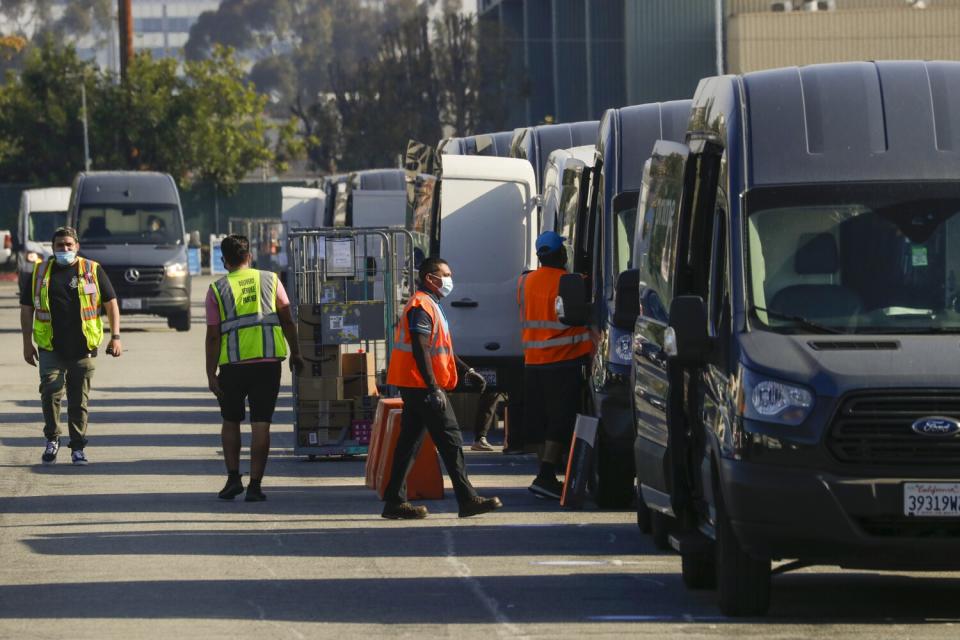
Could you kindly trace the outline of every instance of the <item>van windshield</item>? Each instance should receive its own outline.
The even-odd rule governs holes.
[[[61,227],[66,225],[67,211],[36,211],[29,214],[28,223],[28,240],[36,242],[51,242],[52,237],[57,228]]]
[[[80,208],[77,221],[77,229],[81,243],[85,242],[115,244],[182,244],[183,233],[180,213],[176,207],[167,205],[124,204],[85,206]]]
[[[614,267],[613,277],[620,273],[634,267],[632,263],[633,255],[633,245],[636,223],[639,196],[639,192],[624,192],[616,196],[613,201],[614,217],[614,245],[613,249]]]
[[[749,286],[753,317],[767,328],[783,332],[832,331],[863,333],[911,333],[960,332],[960,184],[914,182],[908,183],[823,185],[756,189],[746,195]]]

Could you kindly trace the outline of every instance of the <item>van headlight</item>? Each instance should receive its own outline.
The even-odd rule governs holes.
[[[26,253],[26,261],[29,263],[38,263],[43,261],[43,257],[36,252],[31,251]]]
[[[173,278],[186,276],[187,272],[187,265],[183,263],[173,263],[165,266],[165,276]]]
[[[808,417],[814,406],[814,394],[809,390],[802,386],[773,379],[762,376],[746,369],[741,369],[741,387],[739,403],[742,416],[748,419],[794,426],[800,425]]]

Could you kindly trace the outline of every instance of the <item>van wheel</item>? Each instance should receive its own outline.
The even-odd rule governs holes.
[[[601,447],[598,452],[597,463],[597,476],[596,501],[601,508],[621,509],[629,507],[635,495],[635,478],[634,463],[631,451],[626,452],[618,451],[608,448]]]
[[[714,551],[682,554],[681,559],[682,578],[685,585],[689,588],[695,590],[716,588],[717,572]]]
[[[651,520],[651,530],[652,538],[655,548],[662,551],[668,551],[672,549],[669,542],[669,536],[672,532],[674,523],[673,518],[661,512],[650,510]]]
[[[727,616],[762,616],[767,612],[770,602],[771,580],[771,562],[769,558],[757,559],[747,554],[738,541],[725,509],[720,488],[716,486],[716,569],[719,604],[722,613]]]
[[[168,327],[179,332],[189,331],[191,326],[191,317],[189,309],[188,311],[180,312],[170,316],[167,319]]]

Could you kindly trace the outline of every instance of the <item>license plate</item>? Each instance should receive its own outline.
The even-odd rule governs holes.
[[[909,482],[904,484],[904,514],[908,516],[929,517],[960,517],[960,483],[939,483]]]
[[[497,370],[490,368],[477,368],[476,372],[482,376],[483,376],[486,381],[488,386],[497,386]]]
[[[142,310],[142,299],[136,298],[122,298],[121,301],[121,308],[127,310]]]

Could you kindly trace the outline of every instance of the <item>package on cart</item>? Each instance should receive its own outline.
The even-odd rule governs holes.
[[[299,428],[323,428],[348,429],[351,425],[353,418],[353,400],[324,400],[319,402],[301,403],[297,412]]]
[[[322,305],[321,337],[323,344],[346,344],[353,343],[363,340],[380,340],[385,338],[384,302],[378,301],[362,301],[331,304]]]
[[[331,346],[315,345],[315,343],[301,343],[301,351],[304,361],[304,366],[298,375],[302,377],[342,377],[341,360],[342,355],[340,346]],[[310,349],[304,348],[309,345]]]
[[[379,400],[379,396],[361,396],[363,397],[353,398],[354,404],[354,418],[358,420],[368,420],[373,421]]]
[[[370,419],[355,419],[352,421],[351,428],[350,439],[355,441],[359,444],[364,445],[369,445],[372,434],[372,418]]]
[[[321,401],[339,400],[343,398],[343,380],[339,377],[311,377],[297,376],[297,396],[300,406],[304,406]]]
[[[368,352],[364,353],[346,353],[341,356],[341,373],[344,379],[344,397],[356,400],[368,396],[376,396],[378,392],[376,382],[374,354]]]

